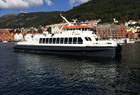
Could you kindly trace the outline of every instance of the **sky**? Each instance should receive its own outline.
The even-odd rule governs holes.
[[[0,16],[8,14],[17,14],[22,12],[26,13],[31,12],[43,12],[58,11],[66,11],[71,9],[75,6],[78,6],[79,5],[87,2],[91,0],[0,0]]]

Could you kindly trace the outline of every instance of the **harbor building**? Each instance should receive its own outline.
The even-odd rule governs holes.
[[[0,42],[5,41],[13,41],[14,37],[14,33],[10,32],[9,29],[0,29]]]
[[[102,25],[98,25],[96,29],[97,36],[98,34],[102,39],[106,39],[110,38],[117,39],[128,38],[132,38],[133,40],[134,36],[134,33],[132,32],[127,32],[127,29],[125,25],[121,24],[122,25],[110,24],[106,24]]]
[[[125,25],[127,28],[127,32],[129,32],[130,34],[130,32],[134,33],[134,38],[136,39],[140,39],[140,21],[135,21],[131,20],[127,22],[126,21]]]

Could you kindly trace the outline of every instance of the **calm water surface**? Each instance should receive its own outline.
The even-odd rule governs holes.
[[[123,47],[122,56],[119,60],[111,59],[113,60],[98,58],[91,59],[93,60],[79,58],[69,57],[65,57],[45,55],[34,54],[24,53],[17,53],[13,52],[13,48],[12,48],[14,44],[11,43],[5,44],[0,43],[0,95],[140,95],[140,43],[135,44],[131,45],[126,45]]]

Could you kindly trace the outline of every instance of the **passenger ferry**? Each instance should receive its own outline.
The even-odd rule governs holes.
[[[73,24],[69,23],[65,25],[63,25],[60,29],[56,26],[52,26],[52,30],[51,33],[46,32],[42,34],[38,34],[32,35],[32,34],[25,36],[25,41],[21,42],[18,42],[14,48],[15,51],[29,52],[34,53],[40,53],[53,54],[64,55],[68,55],[73,56],[73,55],[77,56],[95,57],[95,56],[100,57],[110,57],[114,58],[117,54],[119,46],[118,45],[115,41],[111,40],[102,40],[97,36],[95,31],[93,30],[96,29],[92,26],[85,24]]]

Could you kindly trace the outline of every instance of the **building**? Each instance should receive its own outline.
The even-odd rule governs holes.
[[[140,39],[140,21],[135,21],[131,20],[127,22],[126,21],[125,25],[127,28],[127,32],[132,33],[134,33],[134,38],[136,39]]]
[[[9,29],[0,29],[0,42],[3,41],[13,41],[14,37],[14,33],[11,32],[10,34]]]
[[[98,25],[96,29],[98,35],[103,39],[113,38],[114,39],[129,38],[134,38],[134,33],[130,32],[127,32],[127,29],[125,25],[121,24],[122,25],[110,24],[105,24],[103,25]]]

